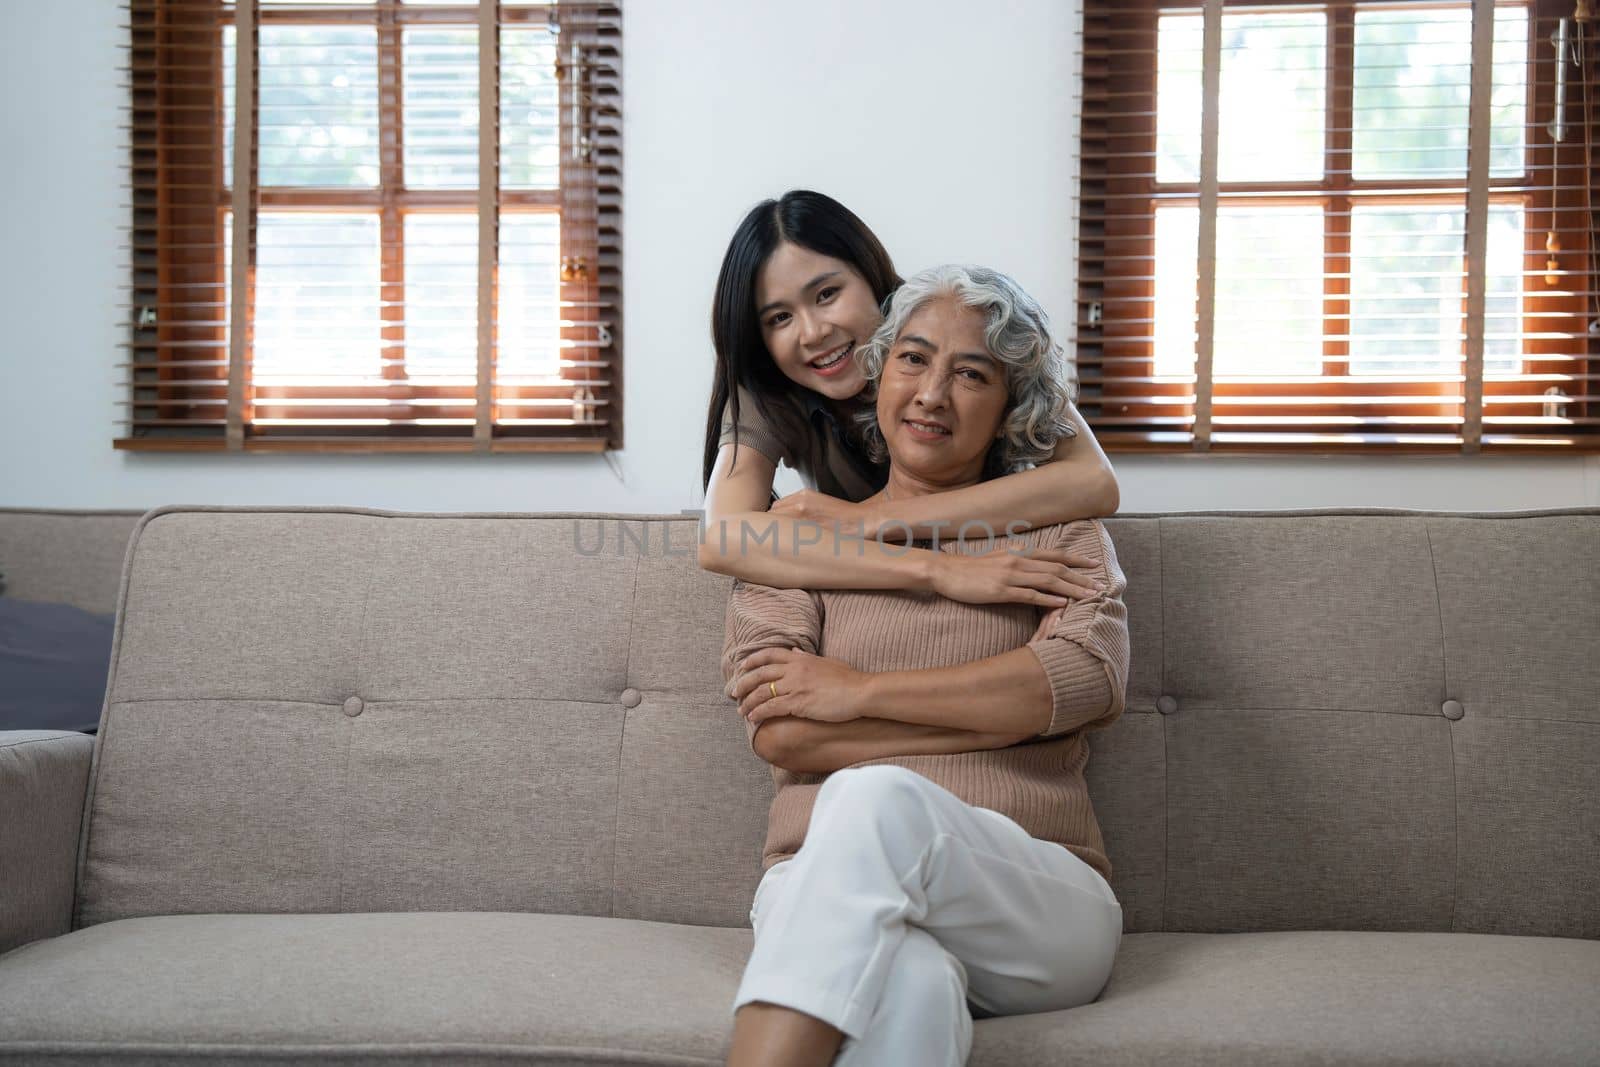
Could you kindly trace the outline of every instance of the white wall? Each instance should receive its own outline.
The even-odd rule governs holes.
[[[850,205],[882,236],[904,273],[937,261],[970,260],[1001,266],[1037,295],[1059,323],[1072,318],[1070,166],[1074,120],[1071,5],[1055,0],[1022,0],[979,6],[955,0],[813,0],[805,5],[729,0],[626,0],[626,449],[611,462],[595,456],[381,456],[165,455],[113,451],[122,267],[121,15],[114,0],[14,0],[0,5],[0,277],[0,505],[147,507],[169,502],[346,504],[416,510],[601,510],[667,512],[698,505],[700,437],[711,368],[707,323],[712,283],[724,244],[740,216],[757,200],[800,185],[824,190]],[[1359,505],[1484,510],[1600,504],[1600,457],[1237,457],[1116,456],[1126,511]]]

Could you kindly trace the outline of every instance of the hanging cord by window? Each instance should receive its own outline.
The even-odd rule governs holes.
[[[1556,203],[1556,190],[1559,183],[1559,146],[1566,134],[1566,94],[1572,18],[1562,16],[1549,37],[1556,51],[1553,81],[1554,99],[1552,120],[1546,127],[1552,142],[1549,223],[1545,245],[1547,256],[1544,280],[1547,287],[1555,287],[1559,281],[1559,254],[1561,247],[1556,231],[1558,226]]]
[[[1586,226],[1593,227],[1595,215],[1594,190],[1590,177],[1594,173],[1595,107],[1590,97],[1590,78],[1584,66],[1598,58],[1589,55],[1596,35],[1594,27],[1600,15],[1593,0],[1577,0],[1573,16],[1574,24],[1573,56],[1579,71],[1580,106],[1583,155],[1584,220]],[[1600,250],[1597,246],[1596,235],[1592,231],[1587,242],[1586,261],[1587,274],[1584,301],[1589,337],[1600,337]]]

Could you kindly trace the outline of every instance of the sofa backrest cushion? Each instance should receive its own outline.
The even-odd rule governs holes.
[[[76,925],[165,913],[498,910],[582,914],[743,927],[756,881],[773,783],[722,688],[718,665],[728,581],[695,565],[696,521],[680,517],[408,514],[347,508],[167,507],[144,516],[129,553],[80,854]],[[1127,578],[1133,657],[1127,714],[1092,738],[1088,777],[1129,931],[1329,928],[1447,930],[1599,937],[1600,657],[1600,508],[1569,512],[1489,516],[1346,512],[1124,516],[1108,521]]]
[[[131,535],[144,512],[137,510],[103,510],[0,507],[0,568],[6,597],[24,600],[68,604],[92,613],[111,614],[116,606],[121,574]]]

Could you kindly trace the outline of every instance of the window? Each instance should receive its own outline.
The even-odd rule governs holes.
[[[620,6],[614,3],[521,4],[471,0],[129,0],[131,36],[132,287],[124,419],[116,447],[137,450],[368,451],[596,451],[621,447]]]
[[[1438,451],[1600,449],[1600,202],[1599,21],[1572,19],[1571,2],[1288,2],[1266,5],[1085,0],[1078,346],[1083,413],[1107,448],[1129,450]]]

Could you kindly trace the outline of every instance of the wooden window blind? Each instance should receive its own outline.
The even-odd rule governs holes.
[[[621,112],[621,5],[616,2],[495,3],[491,0],[237,0],[128,0],[132,267],[126,359],[118,364],[122,410],[116,448],[139,450],[330,451],[600,451],[622,447]]]
[[[1336,0],[1249,5],[1222,1],[1084,0],[1077,344],[1082,410],[1106,448],[1124,450],[1557,452],[1600,449],[1600,48],[1600,25],[1583,0],[1443,3]]]

